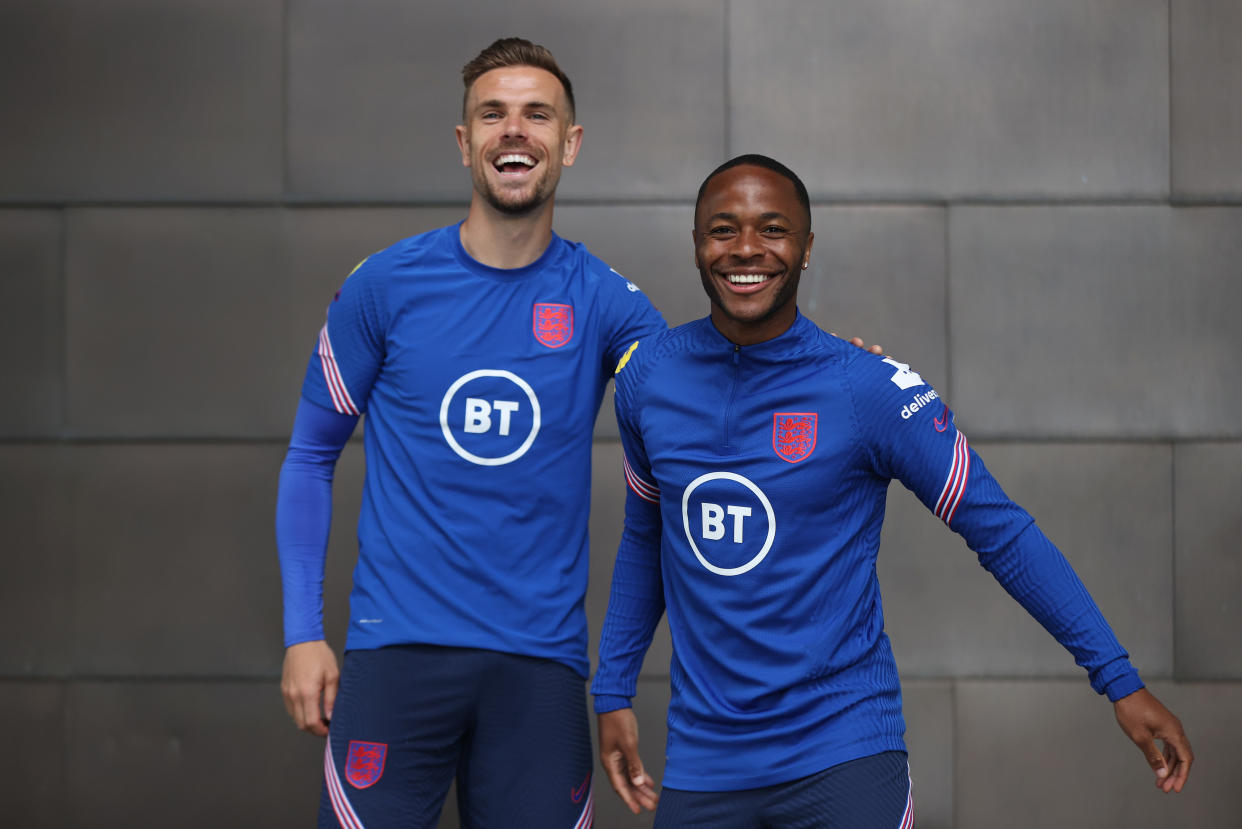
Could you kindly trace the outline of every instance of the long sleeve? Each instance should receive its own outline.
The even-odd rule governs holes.
[[[646,457],[631,400],[632,390],[621,379],[620,373],[631,353],[632,347],[618,367],[616,409],[624,452],[624,472],[627,484],[625,524],[615,563],[607,612],[600,639],[599,667],[592,686],[597,714],[628,707],[636,691],[638,675],[645,655],[664,610],[664,599],[660,561],[661,522],[659,492]]]
[[[1007,496],[955,424],[953,414],[916,372],[892,360],[863,362],[856,390],[860,423],[878,473],[898,479],[949,527],[963,536],[982,564],[1013,597],[1074,656],[1076,663],[1087,670],[1092,687],[1114,701],[1144,687],[1136,671],[1092,597],[1060,550],[1041,532],[1031,516]]]
[[[289,447],[281,469],[276,511],[276,539],[281,570],[284,605],[284,646],[324,638],[322,617],[324,573],[332,510],[332,487],[335,464],[360,418],[331,411],[303,398],[299,405]]]

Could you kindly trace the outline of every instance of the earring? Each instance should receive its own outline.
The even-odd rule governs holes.
[[[809,266],[809,261],[803,263],[802,268],[803,270],[807,270]]]

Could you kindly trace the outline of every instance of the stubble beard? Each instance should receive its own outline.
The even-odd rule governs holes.
[[[474,188],[491,207],[501,214],[514,217],[530,214],[547,202],[555,192],[556,183],[547,171],[535,182],[528,195],[521,195],[506,200],[501,193],[492,184],[484,170],[478,170],[474,178]]]

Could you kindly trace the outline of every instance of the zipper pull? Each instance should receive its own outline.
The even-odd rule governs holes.
[[[739,354],[740,352],[740,345],[734,344],[733,357],[733,361],[735,366],[739,364],[740,360]]]

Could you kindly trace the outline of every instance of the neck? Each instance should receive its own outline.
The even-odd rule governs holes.
[[[741,322],[730,317],[713,303],[710,310],[710,318],[713,325],[724,337],[737,346],[753,346],[779,337],[791,328],[797,317],[796,306],[790,305],[790,312],[782,312],[757,322]]]
[[[475,193],[467,217],[460,229],[460,240],[467,253],[478,262],[495,268],[510,269],[523,267],[536,261],[551,243],[553,207],[551,198],[528,213],[517,216],[501,213]]]

